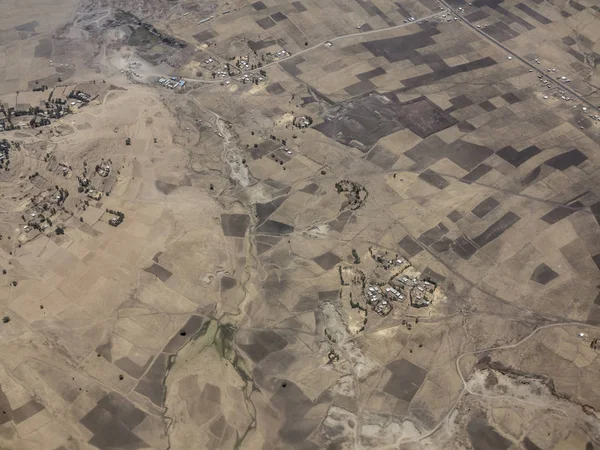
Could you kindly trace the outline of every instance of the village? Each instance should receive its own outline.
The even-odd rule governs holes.
[[[251,52],[237,57],[233,57],[227,62],[220,61],[216,58],[205,53],[199,60],[198,65],[201,70],[197,70],[195,75],[205,80],[217,82],[224,86],[230,85],[232,82],[237,81],[243,84],[252,84],[257,85],[266,82],[267,74],[263,67],[291,56],[291,53],[284,49],[278,51],[259,54],[256,49]],[[162,76],[154,79],[158,84],[170,89],[179,90],[184,88],[188,80],[183,77],[177,76]],[[251,41],[249,45],[252,50],[253,45]]]
[[[437,301],[445,299],[445,295],[438,286],[437,281],[419,271],[405,258],[385,250],[378,250],[372,247],[369,250],[369,258],[361,258],[356,250],[351,251],[354,260],[352,265],[342,265],[338,266],[342,289],[340,293],[340,298],[342,302],[342,310],[346,318],[350,332],[356,334],[365,330],[369,321],[369,311],[376,313],[376,317],[382,320],[394,312],[394,318],[399,319],[404,318],[403,322],[410,330],[411,324],[407,317],[427,315],[423,310],[428,309]]]
[[[382,316],[386,316],[392,311],[394,302],[406,303],[415,308],[421,308],[429,306],[432,302],[434,292],[437,286],[434,281],[426,278],[421,278],[420,274],[412,267],[408,261],[402,259],[388,260],[384,265],[384,270],[389,270],[393,274],[387,282],[370,280],[366,286],[364,293],[365,302],[371,306],[372,310]]]
[[[28,176],[28,181],[33,189],[29,189],[23,197],[24,202],[20,220],[18,241],[20,245],[32,240],[41,234],[48,235],[52,233],[59,235],[64,234],[66,224],[75,217],[81,223],[86,210],[91,206],[100,207],[100,201],[105,195],[109,195],[118,178],[119,170],[113,170],[113,161],[109,159],[102,159],[93,166],[84,161],[82,172],[78,175],[74,174],[75,169],[66,163],[59,161],[52,152],[44,154],[45,172],[36,172]],[[25,148],[17,141],[0,140],[0,167],[6,171],[10,170],[10,156],[13,151],[33,151],[30,147]],[[118,226],[125,220],[125,214],[119,211],[108,209],[98,219],[114,227]],[[68,187],[75,180],[77,184],[76,192],[70,192]]]
[[[8,170],[8,166],[10,165],[10,154],[9,152],[13,144],[5,139],[0,139],[0,170],[5,169],[3,170]]]
[[[46,85],[35,84],[32,90],[8,94],[0,97],[0,133],[13,130],[36,128],[49,125],[55,120],[59,119],[80,109],[98,97],[99,88],[95,87],[95,81],[81,86],[77,85],[71,86],[58,86],[51,89]]]
[[[362,282],[363,288],[363,298],[366,304],[370,306],[372,310],[381,316],[387,316],[393,309],[395,304],[404,304],[414,308],[424,308],[430,306],[434,300],[434,294],[437,288],[437,283],[432,279],[423,275],[413,267],[407,259],[402,259],[397,253],[394,258],[390,258],[387,252],[378,252],[371,248],[370,255],[376,266],[369,277]]]
[[[69,195],[68,191],[57,186],[48,188],[36,194],[31,196],[29,203],[21,217],[24,223],[21,227],[22,232],[18,238],[20,244],[33,239],[41,233],[45,234],[53,230],[57,235],[64,234],[64,229],[61,224],[72,215],[64,211],[64,204]],[[31,180],[33,184],[39,176],[40,175],[34,175]]]

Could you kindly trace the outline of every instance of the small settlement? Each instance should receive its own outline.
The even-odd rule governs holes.
[[[309,116],[301,116],[299,117],[294,117],[293,122],[293,126],[297,127],[298,129],[302,129],[307,128],[313,123],[313,119]]]
[[[30,91],[25,91],[0,97],[0,132],[29,128],[36,128],[48,125],[55,119],[59,119],[73,112],[87,104],[98,96],[98,90],[93,83],[87,83],[83,86],[58,86],[51,89],[44,85],[34,88]]]
[[[429,306],[433,300],[433,294],[437,286],[434,281],[426,278],[422,278],[419,273],[415,271],[408,261],[401,259],[389,260],[385,260],[383,256],[374,256],[383,267],[391,272],[391,276],[387,282],[381,281],[370,281],[365,284],[364,294],[364,298],[367,304],[371,306],[372,310],[382,316],[389,314],[392,311],[394,302],[406,302],[415,308],[420,308]]]
[[[63,214],[64,203],[69,195],[68,191],[61,188],[50,188],[30,197],[30,202],[21,218],[25,223],[22,228],[23,234],[19,239],[20,243],[31,239],[32,235],[25,238],[25,235],[30,234],[36,235],[38,233],[42,233],[69,214]],[[57,225],[54,231],[58,234],[62,234],[62,227]],[[34,175],[34,177],[39,177],[39,175]]]
[[[402,323],[410,330],[412,325],[407,317],[429,315],[424,311],[416,312],[429,307],[436,302],[445,300],[445,296],[435,279],[435,272],[427,271],[431,276],[421,273],[405,258],[390,251],[369,247],[369,257],[361,257],[357,250],[353,248],[351,256],[346,259],[353,262],[338,265],[341,287],[339,294],[342,306],[340,310],[350,332],[354,335],[365,330],[370,319],[378,322],[391,314],[395,320],[402,319]],[[368,318],[370,312],[375,313],[375,317]]]
[[[352,252],[353,263],[338,266],[342,288],[340,296],[344,304],[346,298],[351,309],[346,311],[349,328],[355,332],[360,332],[365,329],[368,321],[367,314],[371,311],[382,317],[389,315],[392,311],[397,310],[396,318],[414,314],[415,310],[429,307],[436,301],[444,299],[444,294],[439,288],[436,281],[432,277],[424,275],[411,265],[409,261],[398,254],[391,254],[391,252],[370,247],[369,252],[370,257],[362,258],[354,248]]]
[[[164,86],[165,87],[172,89],[180,89],[184,87],[186,83],[186,81],[178,77],[162,77],[158,79],[158,83]]]
[[[267,74],[264,67],[272,63],[290,57],[291,53],[284,49],[273,52],[267,52],[263,54],[259,54],[251,41],[249,46],[252,51],[242,55],[232,57],[227,61],[221,61],[206,53],[201,56],[200,63],[200,70],[196,73],[196,77],[200,77],[206,80],[211,80],[218,82],[222,85],[229,85],[236,80],[244,84],[252,84],[257,85],[266,82]],[[181,84],[181,79],[177,77],[167,77],[158,79],[159,83],[173,89],[181,88],[185,83]]]
[[[10,163],[10,159],[9,151],[11,148],[11,144],[8,140],[4,139],[0,139],[0,169],[2,169],[6,166],[7,168]]]
[[[48,234],[54,232],[58,235],[64,234],[64,225],[73,216],[82,216],[88,207],[92,206],[99,208],[102,204],[98,203],[104,196],[109,194],[118,176],[118,171],[112,169],[113,161],[102,159],[94,166],[88,165],[85,161],[81,174],[76,176],[71,166],[56,159],[54,153],[48,153],[43,157],[46,164],[46,172],[37,172],[29,176],[29,181],[38,193],[28,193],[21,220],[19,242],[24,243],[33,239],[40,234]],[[119,226],[125,220],[125,214],[120,211],[106,209],[100,220],[114,227]],[[18,142],[11,143],[0,139],[0,158],[4,155],[9,155],[8,151],[20,151]],[[77,187],[77,193],[71,195],[69,190],[54,183],[60,179],[63,185],[69,184],[76,177]],[[5,156],[2,162],[7,168],[10,160]]]
[[[78,183],[79,183],[78,190],[79,193],[83,193],[89,198],[96,201],[101,200],[105,192],[110,192],[110,190],[116,181],[117,174],[112,171],[112,159],[104,160],[103,158],[95,167],[94,171],[90,173],[87,163],[84,164],[82,175],[77,177]]]

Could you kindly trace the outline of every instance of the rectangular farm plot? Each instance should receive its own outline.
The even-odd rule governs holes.
[[[397,398],[410,402],[416,394],[425,379],[428,372],[405,359],[401,359],[393,362],[387,365],[387,369],[391,372],[391,376],[388,381],[384,389],[385,392]]]

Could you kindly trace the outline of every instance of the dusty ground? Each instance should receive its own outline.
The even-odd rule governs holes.
[[[10,163],[0,171],[0,349],[0,448],[21,449],[439,449],[592,449],[600,446],[598,375],[600,343],[600,206],[597,108],[598,6],[593,2],[449,2],[441,7],[431,2],[315,2],[269,3],[125,2],[111,1],[33,5],[7,1],[0,19],[0,102],[8,108],[46,101],[48,93],[31,91],[42,83],[59,97],[77,88],[94,94],[94,100],[46,126],[0,133],[10,144]],[[424,277],[439,285],[431,305],[419,308],[397,301],[388,315],[378,316],[364,299],[365,283],[390,279],[392,270],[374,255],[413,264],[404,275]],[[186,88],[171,90],[156,83],[160,76],[184,76]],[[361,188],[357,197],[335,186],[343,179]],[[42,230],[27,228],[43,214]],[[298,120],[307,115],[313,124],[301,129]],[[121,213],[125,219],[117,227],[109,225]]]

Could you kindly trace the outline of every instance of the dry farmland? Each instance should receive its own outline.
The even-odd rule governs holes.
[[[399,0],[204,2],[137,0],[22,2],[8,0],[0,5],[0,346],[0,448],[20,450],[138,449],[309,450],[325,449],[590,450],[600,447],[600,394],[595,383],[600,372],[600,6],[595,0]]]

